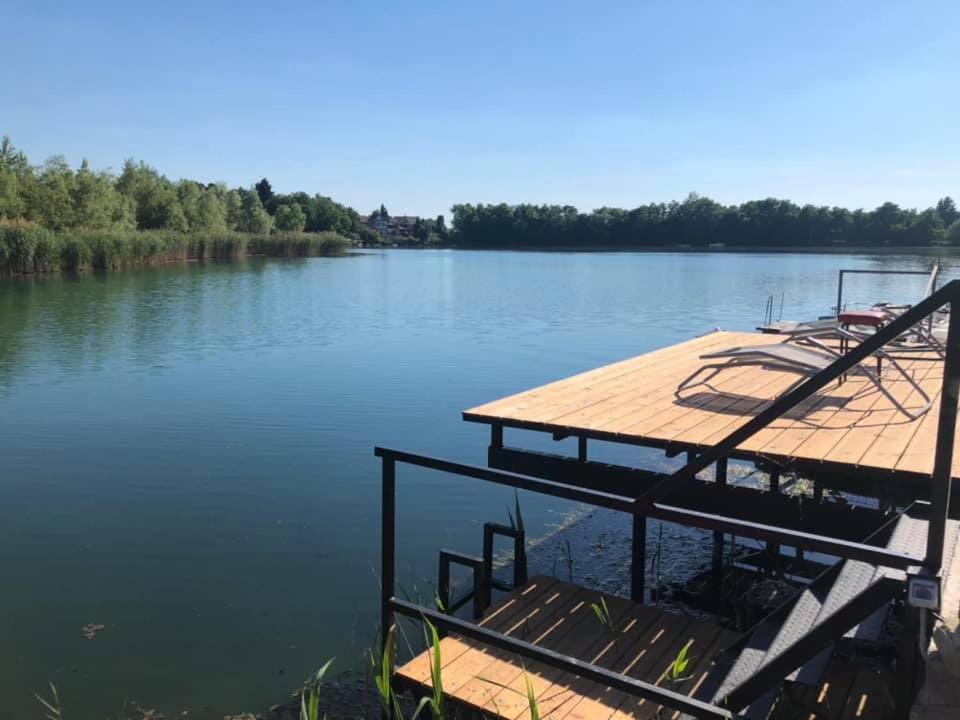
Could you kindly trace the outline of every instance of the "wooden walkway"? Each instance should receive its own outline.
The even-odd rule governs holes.
[[[706,678],[714,656],[738,638],[736,634],[714,625],[603,594],[612,618],[613,629],[602,624],[590,606],[600,602],[601,594],[541,575],[491,608],[484,617],[481,625],[649,682],[667,685],[671,689],[693,695]],[[537,695],[541,717],[577,719],[624,718],[655,718],[658,706],[528,660],[525,674],[521,658],[477,643],[450,636],[441,640],[442,684],[447,696],[486,715],[512,719],[530,717],[524,677],[529,677]],[[429,653],[424,653],[397,670],[397,678],[429,692],[431,685]],[[690,641],[688,679],[676,684],[666,679],[666,671],[684,645]]]
[[[783,336],[749,333],[717,332],[577,375],[468,410],[463,414],[466,420],[656,447],[694,450],[712,445],[756,414],[799,379],[797,374],[753,365],[724,369],[706,385],[696,385],[676,394],[678,386],[697,369],[713,361],[701,359],[700,355],[734,347],[785,342]],[[797,460],[898,473],[921,479],[932,475],[943,363],[931,354],[899,362],[935,401],[932,410],[914,421],[898,410],[867,379],[853,375],[843,385],[831,384],[739,446],[740,456],[763,457],[785,463]],[[907,408],[917,409],[923,404],[912,385],[886,366],[883,385]],[[960,446],[957,442],[954,459],[956,479]]]
[[[486,627],[709,702],[708,680],[715,656],[738,639],[740,635],[715,625],[540,576],[493,606],[480,623]],[[475,642],[450,636],[441,641],[442,683],[445,694],[451,700],[492,717],[520,720],[530,717],[525,679],[529,678],[535,691],[541,717],[572,720],[652,720],[659,717],[678,719],[679,713],[580,678]],[[771,718],[836,718],[882,718],[887,704],[886,675],[879,671],[839,662],[831,664],[819,686],[797,688],[774,706]],[[433,687],[430,672],[431,654],[426,651],[396,670],[396,679],[412,689],[419,698]],[[689,666],[680,682],[671,680],[667,674],[680,649],[689,643]],[[602,595],[609,609],[613,628],[600,623],[590,604],[599,603]]]

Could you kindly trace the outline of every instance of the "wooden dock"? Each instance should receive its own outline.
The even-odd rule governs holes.
[[[533,579],[488,610],[480,625],[693,697],[709,700],[719,681],[714,659],[741,636],[717,625],[541,576]],[[450,636],[441,640],[442,684],[447,699],[490,717],[517,719],[531,717],[526,685],[529,678],[542,717],[577,720],[680,718],[679,713],[580,678],[465,639]],[[889,706],[885,672],[838,662],[830,665],[819,683],[783,696],[774,706],[769,718],[882,718]],[[432,655],[428,650],[397,669],[396,678],[418,696],[430,692]],[[670,677],[671,665],[684,645],[690,664],[677,680]],[[610,612],[610,625],[602,623],[590,605],[600,603],[601,596]]]
[[[707,362],[701,355],[740,346],[782,343],[784,336],[718,331],[695,339],[589,371],[464,411],[464,420],[572,436],[684,451],[709,447],[762,410],[799,379],[797,374],[756,365],[726,368],[706,384],[676,392],[682,382]],[[739,457],[771,460],[774,464],[834,467],[843,472],[863,471],[929,483],[933,467],[943,363],[934,353],[914,353],[911,358],[898,360],[934,401],[932,409],[914,421],[896,408],[868,379],[856,375],[823,389],[737,447]],[[923,403],[911,384],[887,367],[883,377],[884,387],[907,408],[918,409]],[[954,452],[954,479],[958,469],[959,442]]]

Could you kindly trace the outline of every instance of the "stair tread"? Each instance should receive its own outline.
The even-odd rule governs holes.
[[[713,701],[716,702],[725,697],[729,692],[751,676],[759,666],[778,630],[777,626],[773,623],[761,623],[761,625],[756,629],[724,678],[714,696]]]
[[[726,698],[759,670],[774,661],[813,629],[824,624],[845,606],[874,585],[888,578],[906,580],[906,572],[855,560],[844,560],[832,583],[818,588],[816,581],[801,592],[782,625],[778,627],[768,622],[761,623],[727,674],[714,696],[715,702]],[[886,547],[919,558],[925,555],[928,521],[904,513],[897,520]],[[886,602],[844,633],[844,637],[861,642],[875,642],[882,634],[890,604]],[[811,658],[791,672],[785,679],[804,684],[817,684],[833,652],[834,643],[830,642]],[[960,530],[960,523],[951,520],[947,526],[945,559],[952,557]],[[768,693],[753,701],[749,709],[756,705],[758,713]]]

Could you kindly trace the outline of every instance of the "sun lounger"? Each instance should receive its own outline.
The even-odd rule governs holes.
[[[825,369],[843,355],[839,352],[821,343],[815,338],[808,338],[815,347],[808,347],[788,342],[776,344],[738,347],[702,355],[701,359],[722,361],[702,366],[680,384],[676,392],[678,396],[684,390],[697,385],[705,384],[725,369],[747,365],[760,366],[767,369],[796,373],[801,376],[787,391]],[[861,363],[849,372],[867,378],[898,410],[911,419],[916,419],[928,411],[932,404],[932,400],[918,383],[886,352],[880,351],[876,354],[887,361],[911,386],[925,403],[919,410],[910,410],[897,400],[882,383],[882,374]],[[708,376],[695,383],[693,381],[708,369],[712,371]]]

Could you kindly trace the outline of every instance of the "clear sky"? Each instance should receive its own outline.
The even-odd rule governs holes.
[[[927,207],[945,194],[960,195],[960,1],[939,2],[641,2],[515,2],[451,0],[375,2],[180,2],[0,0],[0,128],[37,163],[53,153],[117,170],[126,156],[146,160],[168,176],[248,185],[267,175],[277,192],[321,192],[366,213],[383,201],[391,212],[436,215],[456,202],[567,203],[586,209],[680,199],[692,190],[729,204],[771,195],[820,204],[873,207],[888,199],[908,207]]]

